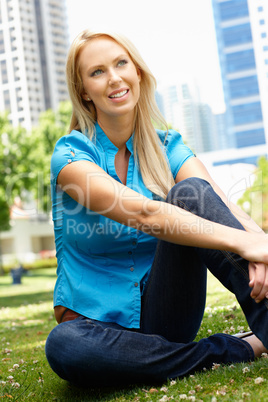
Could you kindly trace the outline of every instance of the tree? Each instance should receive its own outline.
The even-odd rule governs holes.
[[[38,211],[49,212],[51,208],[50,191],[50,160],[57,140],[68,132],[68,128],[70,123],[72,108],[71,103],[66,101],[67,102],[61,102],[57,111],[55,112],[50,109],[42,113],[39,120],[39,125],[33,129],[32,134],[35,144],[34,149],[35,165],[34,169],[36,181],[35,185],[32,189],[34,195],[38,202]]]
[[[259,159],[257,167],[255,171],[255,179],[253,185],[247,189],[243,195],[238,201],[238,205],[248,213],[264,231],[268,232],[268,160],[264,156]]]
[[[31,143],[26,135],[26,130],[20,127],[14,128],[11,126],[8,120],[7,113],[2,113],[0,116],[0,135],[1,139],[0,156],[0,235],[1,232],[9,229],[10,225],[10,207],[15,196],[19,194],[22,183],[24,188],[28,187],[30,183],[28,175],[28,169],[25,167]],[[3,273],[1,253],[1,243],[0,246],[0,273]],[[14,180],[14,172],[16,172],[16,177]]]
[[[50,199],[50,161],[56,141],[63,135],[67,133],[71,115],[71,106],[70,102],[62,102],[56,112],[49,110],[41,114],[39,125],[29,132],[21,126],[13,127],[9,122],[7,113],[0,114],[0,135],[1,139],[0,154],[0,232],[9,229],[10,209],[16,196],[19,196],[23,201],[30,193],[37,202],[37,211],[46,213],[50,211],[51,206]],[[0,272],[1,270],[1,256],[0,258]]]

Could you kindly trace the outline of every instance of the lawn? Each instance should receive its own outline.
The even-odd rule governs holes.
[[[52,294],[55,281],[55,270],[51,268],[32,271],[30,275],[22,277],[22,285],[12,285],[11,276],[0,277],[0,401],[68,401],[72,402],[85,401],[178,401],[182,400],[201,401],[268,401],[268,360],[265,356],[252,363],[223,366],[215,366],[208,370],[180,380],[170,381],[159,386],[153,385],[135,386],[122,389],[79,389],[70,385],[56,376],[49,367],[44,354],[44,347],[47,336],[52,328],[56,325],[53,314],[52,305]],[[213,278],[209,275],[208,288],[208,296],[205,316],[197,339],[218,332],[235,333],[242,329],[247,330],[247,325],[233,296],[228,292]]]

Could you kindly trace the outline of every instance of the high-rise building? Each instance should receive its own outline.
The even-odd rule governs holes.
[[[228,146],[238,148],[261,145],[268,143],[268,17],[268,0],[212,0],[221,71],[226,108],[226,114],[227,128],[226,133]]]
[[[0,111],[8,110],[10,122],[14,125],[20,124],[29,129],[36,125],[41,112],[50,108],[55,110],[60,102],[68,99],[65,77],[65,63],[69,44],[68,35],[67,14],[65,0],[0,0]]]
[[[219,148],[218,140],[218,136],[215,130],[215,121],[210,107],[201,101],[198,86],[194,82],[190,83],[176,84],[160,88],[156,100],[163,113],[166,120],[172,127],[180,132],[188,146],[194,150],[194,152],[208,152]],[[159,93],[161,96],[161,105],[159,102]]]

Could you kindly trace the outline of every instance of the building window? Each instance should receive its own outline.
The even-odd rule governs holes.
[[[237,145],[238,148],[249,146],[264,144],[265,142],[265,134],[264,129],[257,129],[253,130],[250,130],[241,132],[237,132],[235,133]]]
[[[261,6],[260,7],[259,6],[257,10],[259,11],[257,12],[262,12],[263,11],[263,7]]]
[[[259,122],[263,120],[262,110],[261,107],[261,103],[259,102],[253,102],[255,103],[250,103],[239,105],[233,106],[232,108],[234,123],[236,125],[242,125],[250,123]]]
[[[267,65],[268,65],[268,59],[265,59],[264,63]]]
[[[4,84],[8,83],[8,82],[7,65],[6,60],[1,60],[0,65],[2,80],[2,84]]]
[[[230,0],[232,1],[228,1],[220,3],[219,2],[220,20],[223,21],[230,20],[239,18],[244,17],[249,15],[247,0]]]
[[[268,33],[265,32],[261,33],[261,37],[264,38],[268,37],[267,36],[267,34]]]
[[[232,27],[228,27],[223,29],[223,37],[224,45],[227,46],[232,46],[245,43],[252,42],[252,37],[250,24],[246,22],[246,24],[237,25]]]
[[[3,93],[4,102],[5,110],[9,110],[9,111],[11,110],[10,103],[10,97],[9,90],[4,90]]]
[[[259,94],[259,88],[257,75],[252,76],[247,77],[231,80],[229,82],[230,95],[231,99],[234,99],[244,97],[254,96]]]
[[[249,49],[249,50],[226,54],[227,70],[228,74],[229,73],[250,69],[254,69],[256,66],[254,53],[253,49]]]
[[[259,24],[262,25],[266,24],[265,23],[265,21],[266,20],[263,19],[259,20]]]
[[[4,39],[3,31],[0,31],[0,54],[4,53],[5,52]]]
[[[268,51],[268,46],[266,45],[267,46],[263,46],[263,51]]]

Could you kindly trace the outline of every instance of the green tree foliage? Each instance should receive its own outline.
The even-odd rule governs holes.
[[[14,127],[9,123],[7,113],[0,114],[0,135],[1,139],[0,158],[0,202],[6,202],[7,205],[11,206],[16,195],[23,199],[26,193],[30,191],[38,202],[38,211],[49,212],[50,208],[50,160],[56,141],[63,135],[67,133],[71,115],[71,104],[68,102],[62,102],[56,112],[49,110],[41,114],[39,125],[30,132],[20,126]]]
[[[7,113],[2,113],[0,116],[0,135],[1,139],[0,154],[0,232],[9,229],[10,225],[10,207],[12,204],[15,196],[20,194],[21,188],[27,189],[30,188],[31,176],[29,173],[32,169],[31,162],[29,155],[29,150],[31,147],[31,136],[21,127],[12,127],[8,120]],[[0,252],[0,273],[2,273],[1,254],[1,249]]]
[[[71,106],[70,102],[62,102],[56,112],[49,110],[41,114],[39,125],[29,132],[21,126],[13,127],[9,122],[7,113],[0,114],[0,138],[1,142],[0,149],[0,232],[10,228],[10,208],[14,202],[14,198],[18,196],[23,200],[27,195],[32,194],[31,198],[36,198],[38,212],[49,212],[51,207],[50,202],[50,160],[56,142],[60,137],[68,132],[68,128],[71,116]],[[0,275],[1,273],[1,247],[0,249]]]
[[[72,109],[70,102],[62,102],[56,112],[49,110],[42,113],[39,120],[39,124],[32,132],[35,144],[33,153],[35,161],[35,184],[32,188],[35,197],[38,201],[38,210],[47,212],[51,209],[50,198],[50,162],[54,147],[58,139],[64,135],[67,134],[70,122]]]
[[[243,195],[238,201],[238,203],[259,225],[264,231],[268,232],[268,160],[264,156],[259,159],[257,168],[255,172],[255,179],[252,187],[248,188]]]

